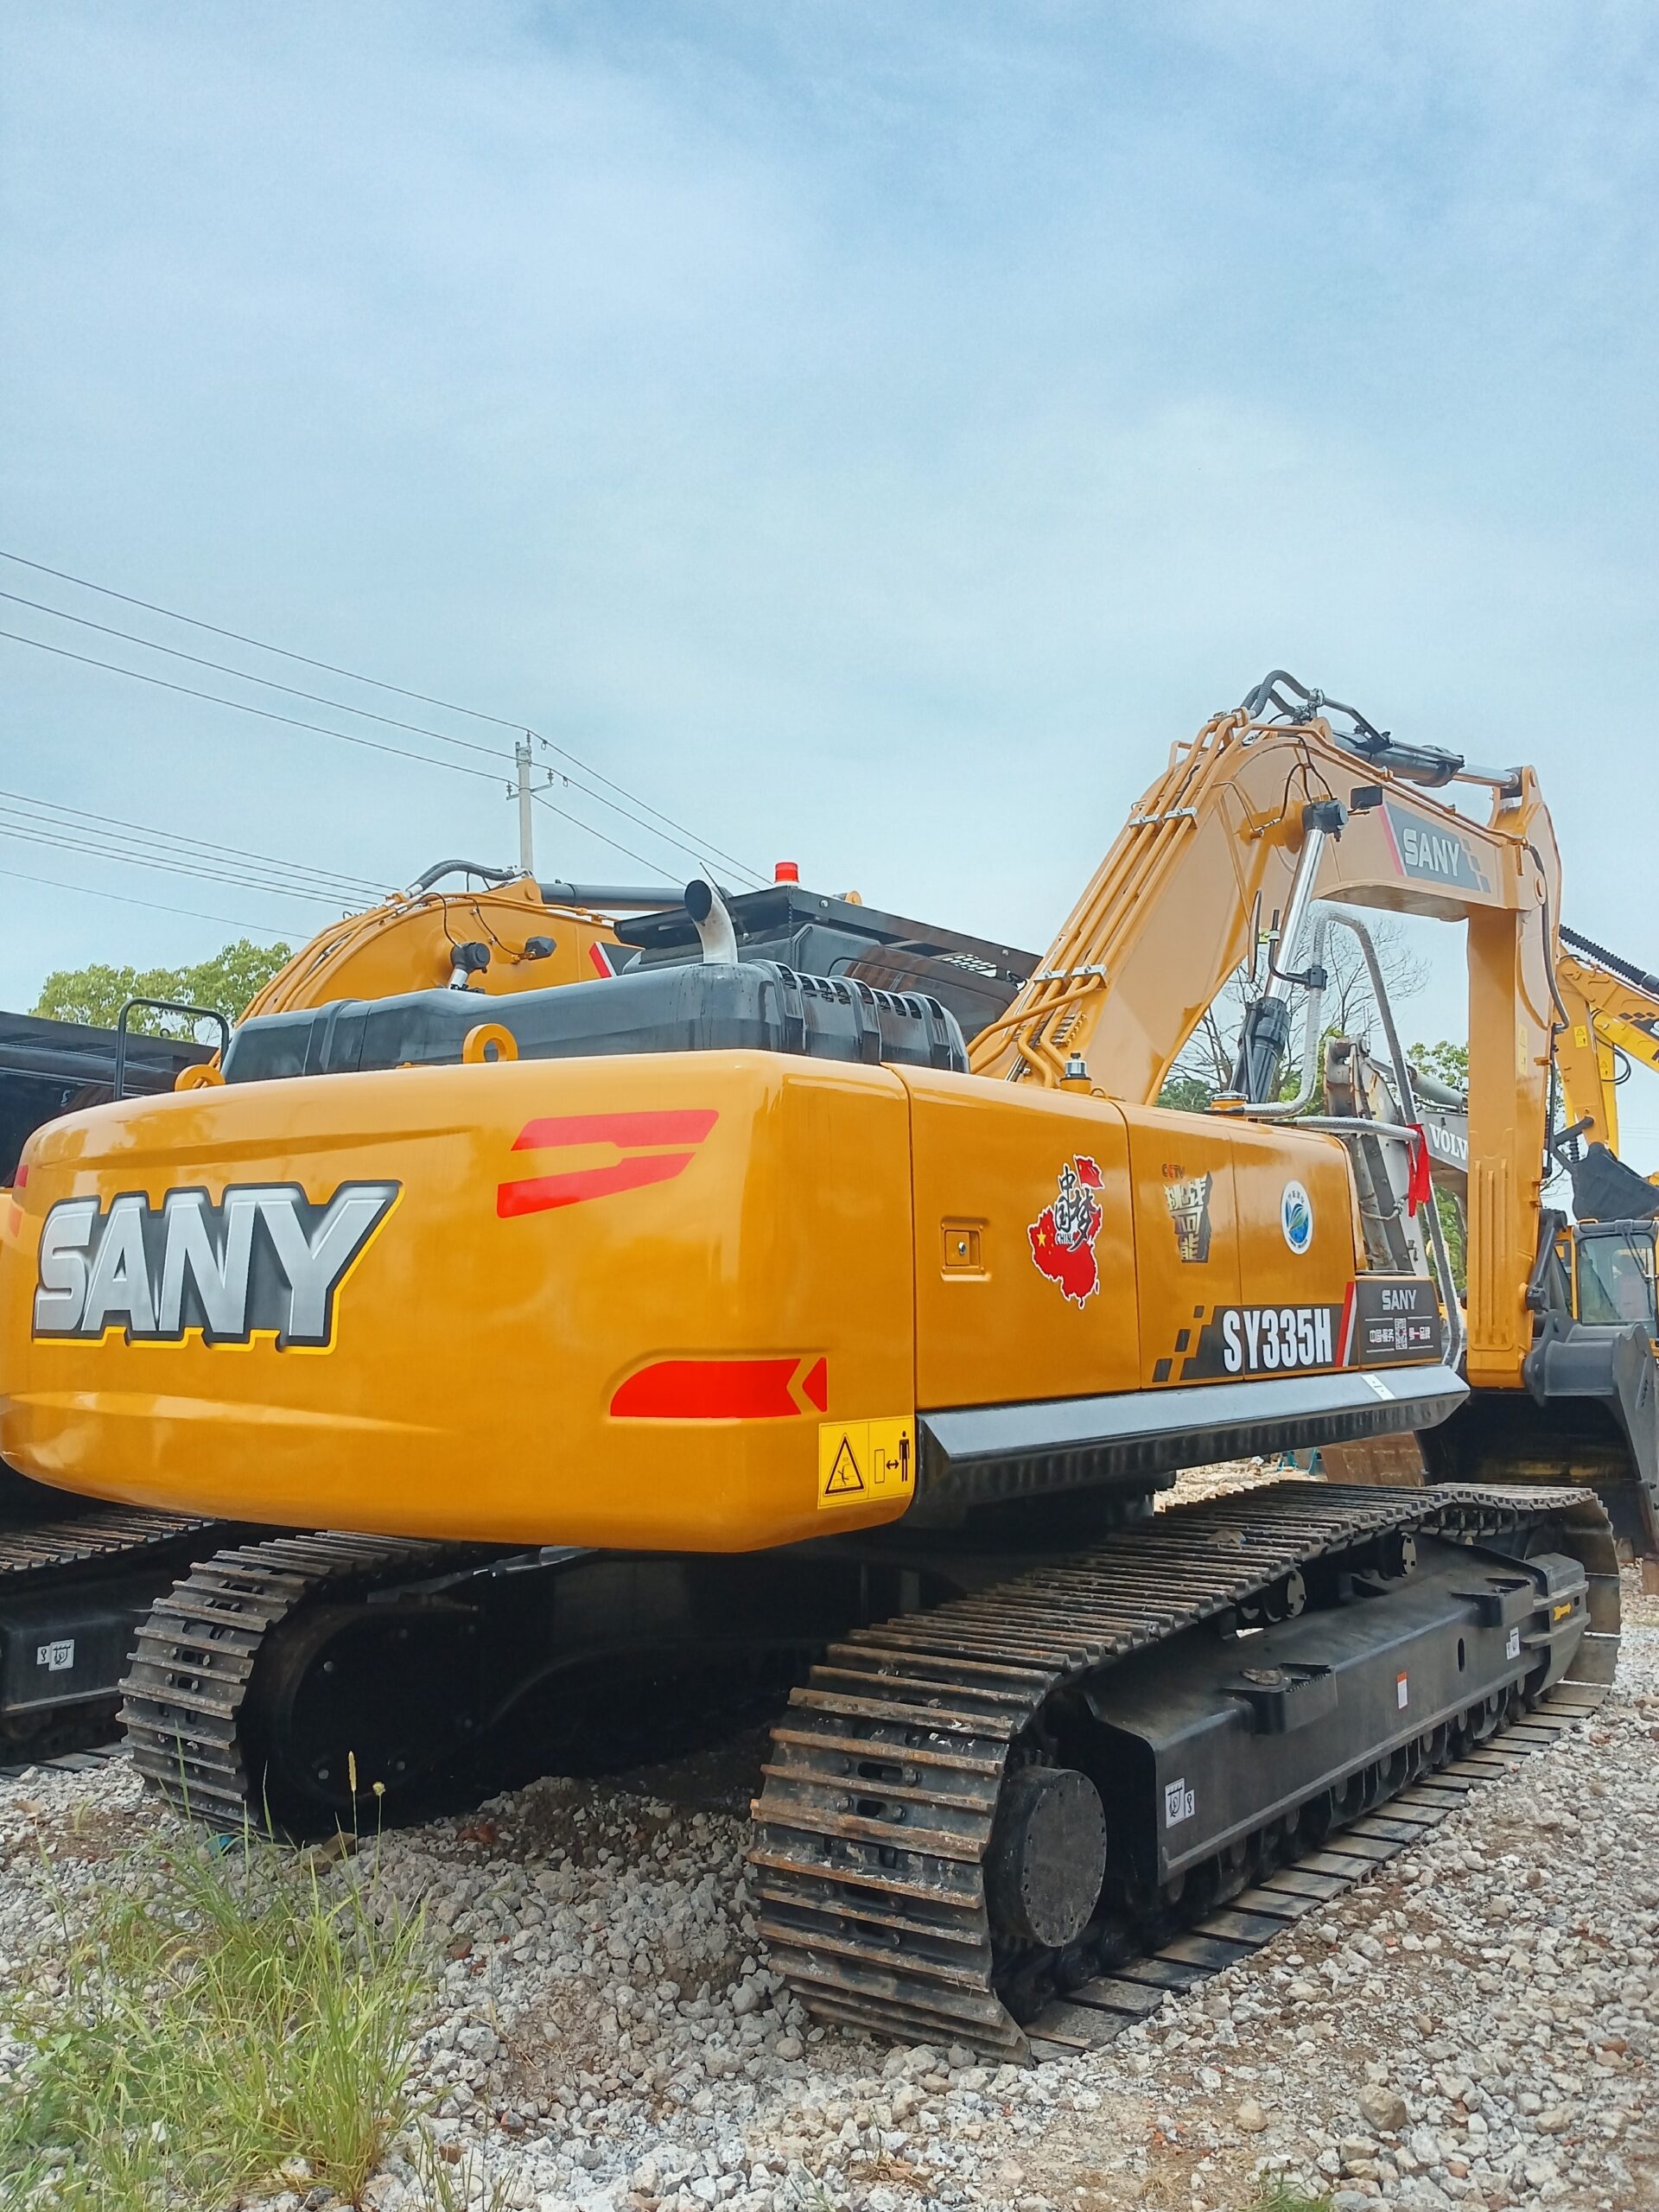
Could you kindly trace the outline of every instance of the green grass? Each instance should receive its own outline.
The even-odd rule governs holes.
[[[1328,2193],[1311,2196],[1290,2183],[1282,2174],[1263,2177],[1258,2192],[1249,2209],[1249,2212],[1332,2212],[1332,2200]]]
[[[73,1901],[60,1896],[61,1986],[0,1995],[0,2021],[30,2054],[0,2114],[0,2202],[52,2212],[178,2212],[281,2186],[283,2166],[302,2159],[314,2182],[354,2202],[396,2133],[415,2116],[406,2082],[430,1981],[421,1916],[388,1908],[352,1881],[330,1895],[306,1861],[249,1840],[241,1850],[217,1854],[204,1835],[141,1844],[118,1872]]]

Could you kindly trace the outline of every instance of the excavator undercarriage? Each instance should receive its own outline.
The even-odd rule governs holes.
[[[386,1540],[280,1538],[221,1553],[156,1604],[126,1686],[126,1731],[143,1773],[183,1808],[218,1824],[324,1833],[368,1800],[392,1820],[544,1772],[613,1769],[778,1710],[752,1853],[772,1959],[820,2017],[910,2041],[963,2042],[1000,2058],[1025,2056],[1027,2024],[1488,1738],[1563,1681],[1595,1698],[1611,1682],[1618,1642],[1618,1564],[1605,1515],[1584,1491],[1459,1487],[1402,1494],[1294,1481],[1154,1515],[1130,1498],[1091,1543],[1020,1552],[983,1541],[850,1539],[751,1557],[508,1554]]]

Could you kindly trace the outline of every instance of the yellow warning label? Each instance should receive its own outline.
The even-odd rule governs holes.
[[[906,1499],[913,1493],[915,1442],[913,1418],[899,1416],[864,1421],[820,1423],[818,1433],[818,1508],[825,1510]]]

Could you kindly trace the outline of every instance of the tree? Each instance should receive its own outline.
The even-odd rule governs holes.
[[[1160,1104],[1202,1107],[1231,1083],[1244,1011],[1266,984],[1266,944],[1255,983],[1242,968],[1227,979],[1173,1065],[1159,1099]],[[1339,1034],[1370,1041],[1376,1008],[1363,952],[1357,942],[1347,931],[1334,927],[1326,932],[1324,959],[1327,982],[1320,1008],[1321,1038]],[[1413,951],[1398,925],[1384,918],[1369,925],[1390,1003],[1416,995],[1427,982],[1427,964]],[[1293,1096],[1299,1084],[1301,1050],[1300,1019],[1286,1056],[1283,1096]],[[1323,1069],[1315,1065],[1315,1098],[1322,1097]],[[1307,1007],[1306,994],[1296,994],[1299,1015]],[[1295,958],[1306,956],[1306,941]]]
[[[1469,1077],[1469,1046],[1443,1039],[1431,1045],[1413,1044],[1408,1056],[1414,1067],[1459,1091],[1466,1094]]]
[[[232,1020],[238,1020],[254,995],[293,957],[286,943],[259,947],[244,938],[228,944],[209,959],[177,969],[138,969],[97,963],[78,969],[53,971],[46,979],[34,1011],[36,1015],[113,1028],[123,1006],[135,997],[167,998],[218,1011]],[[143,1009],[135,1011],[129,1026],[134,1033],[181,1037],[192,1035],[194,1026],[187,1018]]]
[[[1160,1090],[1156,1103],[1161,1107],[1194,1112],[1206,1111],[1215,1096],[1215,1087],[1196,1074],[1185,1071],[1173,1071]]]

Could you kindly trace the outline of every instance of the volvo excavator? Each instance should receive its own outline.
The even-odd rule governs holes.
[[[702,882],[684,899],[702,958],[478,1006],[442,989],[245,1020],[209,1079],[175,1098],[118,1104],[42,1131],[0,1255],[1,1446],[37,1475],[105,1497],[358,1535],[277,1537],[228,1550],[188,1577],[144,1624],[126,1692],[129,1736],[148,1775],[207,1818],[327,1825],[384,1790],[390,1808],[506,1738],[535,1700],[591,1732],[624,1679],[667,1696],[705,1666],[810,1666],[775,1732],[752,1851],[773,1961],[823,2018],[1017,2056],[1033,2017],[1108,1964],[1372,1808],[1566,1681],[1599,1694],[1618,1651],[1618,1572],[1605,1497],[1640,1513],[1654,1495],[1652,1362],[1640,1328],[1586,1327],[1553,1306],[1542,1205],[1559,861],[1535,778],[1405,743],[1276,676],[1177,750],[1038,969],[973,1044],[938,994],[747,957],[722,899]],[[1468,922],[1474,1212],[1484,1254],[1464,1330],[1445,1277],[1379,1240],[1363,1202],[1364,1147],[1415,1146],[1415,1133],[1338,1114],[1287,1122],[1277,1095],[1299,976],[1275,961],[1248,1022],[1233,1095],[1207,1116],[1142,1105],[1268,914],[1287,957],[1311,900],[1330,895]],[[1196,1461],[1408,1432],[1442,1438],[1455,1484],[1401,1493],[1297,1483],[1153,1514],[1154,1495]],[[1455,780],[1490,793],[1484,824],[1433,796]]]

